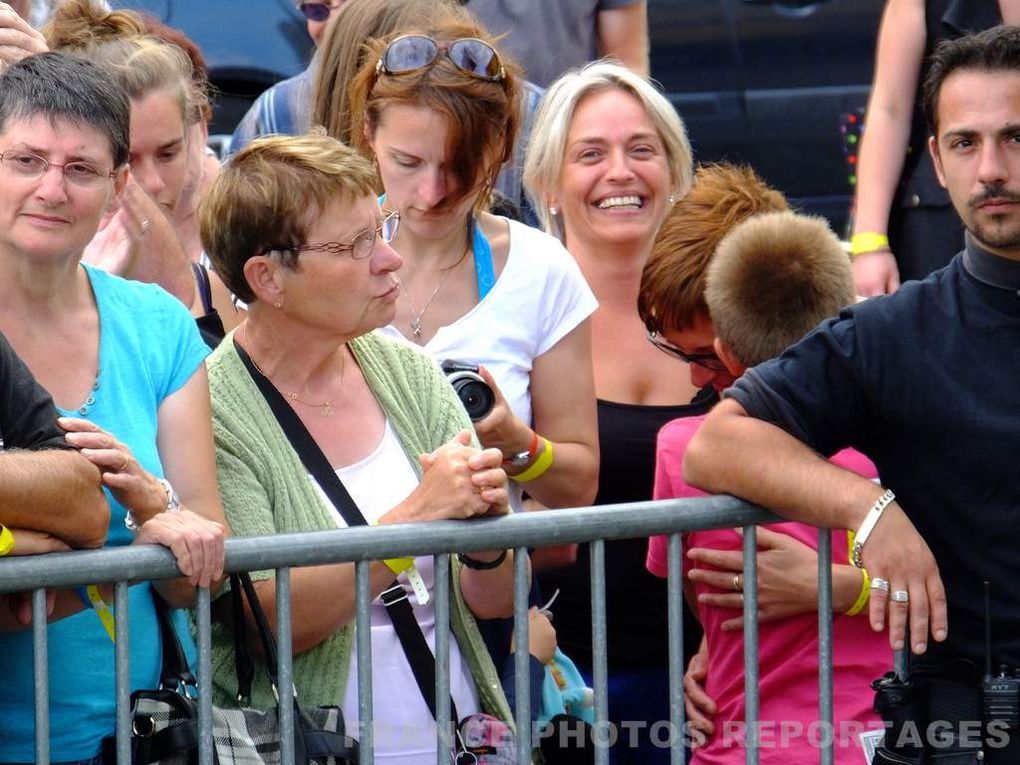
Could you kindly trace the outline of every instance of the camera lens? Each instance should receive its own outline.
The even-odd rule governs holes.
[[[487,416],[494,406],[495,398],[492,389],[482,380],[473,375],[465,374],[452,377],[450,381],[472,421],[478,421]]]

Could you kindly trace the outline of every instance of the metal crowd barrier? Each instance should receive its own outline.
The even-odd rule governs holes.
[[[350,732],[360,738],[362,764],[373,764],[369,561],[397,557],[435,555],[437,762],[449,759],[449,554],[501,548],[514,548],[516,720],[530,721],[528,637],[528,570],[525,554],[528,547],[591,541],[595,744],[610,730],[608,720],[604,541],[668,533],[668,630],[672,765],[685,763],[682,646],[682,559],[681,532],[744,526],[744,622],[746,763],[758,764],[758,643],[756,565],[756,525],[782,519],[727,495],[704,498],[649,502],[527,513],[501,518],[378,526],[227,540],[227,572],[275,569],[280,687],[290,688],[292,675],[290,568],[342,562],[356,562],[356,640],[361,730]],[[45,589],[115,582],[117,731],[117,765],[130,765],[128,582],[176,577],[180,574],[169,551],[158,546],[137,546],[0,560],[0,593],[32,591],[35,683],[36,763],[50,763]],[[819,533],[819,723],[833,731],[832,678],[831,546],[829,533]],[[200,765],[213,765],[210,592],[201,588],[196,601],[199,695]],[[281,704],[282,764],[293,765],[292,706]],[[532,733],[528,725],[517,726],[519,764],[531,763]],[[833,735],[819,748],[821,765],[833,765]],[[596,746],[596,765],[608,765],[608,748]]]

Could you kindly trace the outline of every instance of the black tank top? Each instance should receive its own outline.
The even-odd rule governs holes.
[[[650,574],[645,568],[647,538],[608,541],[605,546],[608,655],[611,670],[644,669],[654,666],[664,666],[668,663],[666,581]],[[601,463],[596,505],[651,500],[654,480],[656,437],[661,427],[673,419],[706,413],[717,400],[716,393],[707,387],[699,393],[691,404],[671,406],[644,406],[598,401],[598,419]],[[580,545],[577,563],[571,568],[540,575],[542,591],[547,596],[558,587],[561,591],[552,609],[559,646],[578,664],[591,668],[591,617],[588,545]],[[692,655],[697,649],[701,636],[700,627],[685,605],[684,631],[685,654]]]

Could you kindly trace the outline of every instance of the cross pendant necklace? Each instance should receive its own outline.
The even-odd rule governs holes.
[[[445,268],[430,296],[422,306],[420,310],[416,310],[411,300],[409,291],[404,293],[407,297],[409,307],[413,315],[409,321],[409,324],[414,341],[417,343],[422,333],[422,327],[423,317],[432,304],[449,275],[467,256],[472,250],[468,246],[456,262]]]

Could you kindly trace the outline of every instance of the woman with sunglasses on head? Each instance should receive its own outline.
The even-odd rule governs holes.
[[[545,228],[561,237],[600,301],[591,323],[601,464],[597,505],[652,499],[656,435],[660,427],[674,418],[706,412],[716,394],[710,389],[700,393],[677,363],[652,346],[636,309],[642,271],[659,228],[674,201],[691,187],[692,155],[682,123],[670,103],[642,77],[618,65],[601,61],[564,75],[550,87],[535,124],[525,166],[525,183]],[[649,725],[668,718],[666,585],[644,569],[646,541],[638,539],[605,543],[611,719],[641,721]],[[572,568],[544,573],[540,579],[543,589],[560,588],[556,624],[560,645],[584,670],[591,671],[591,602],[587,545],[582,545]],[[668,762],[669,750],[650,745],[647,726],[639,734],[640,748],[619,752],[620,762]],[[689,651],[697,651],[697,637],[684,632]]]
[[[187,295],[174,291],[190,309],[210,345],[215,345],[228,327],[234,326],[239,319],[228,292],[216,276],[192,263],[200,259],[201,245],[193,222],[189,226],[189,211],[193,211],[200,183],[206,136],[204,109],[209,108],[206,87],[182,47],[147,34],[143,18],[132,11],[105,12],[94,0],[70,0],[58,8],[45,32],[51,48],[81,55],[107,69],[132,99],[130,180],[119,210],[108,216],[85,256],[85,261],[131,279],[157,283],[169,289],[183,276],[188,286]]]
[[[381,524],[468,519],[507,512],[508,494],[499,450],[478,450],[465,412],[433,361],[415,348],[373,331],[393,320],[401,287],[395,273],[403,261],[390,245],[402,222],[398,213],[382,213],[375,195],[373,167],[353,150],[324,135],[257,138],[225,165],[200,209],[202,236],[218,272],[249,308],[247,319],[214,353],[209,363],[219,482],[231,527],[239,536],[348,528],[343,498],[336,503],[334,471],[367,522]],[[373,687],[376,761],[408,764],[435,761],[436,727],[387,608],[376,598],[386,591],[413,605],[414,620],[430,642],[435,634],[433,556],[371,562]],[[292,575],[294,682],[303,704],[342,706],[350,734],[359,737],[356,657],[352,653],[355,588],[353,563],[294,569]],[[474,619],[504,617],[512,611],[512,554],[496,550],[457,556],[452,562],[450,674],[452,698],[460,718],[484,710],[507,721],[511,714]],[[224,625],[213,626],[213,665],[217,704],[238,704],[232,637]],[[315,452],[328,471],[313,476],[281,425],[286,422],[305,434],[302,452]],[[252,573],[258,595],[268,615],[275,614],[275,589],[270,571]],[[257,708],[275,707],[274,689],[258,670],[251,700]],[[229,612],[229,597],[216,606]]]
[[[587,505],[594,495],[597,457],[588,318],[596,303],[571,257],[554,238],[484,210],[498,168],[511,154],[518,121],[518,78],[514,64],[501,59],[492,42],[464,10],[462,16],[429,29],[370,44],[370,53],[350,88],[356,146],[373,159],[386,194],[384,208],[400,211],[402,224],[394,244],[405,260],[396,315],[385,331],[420,346],[438,360],[455,360],[480,365],[479,373],[495,394],[493,410],[474,424],[483,446],[499,448],[512,481],[511,502],[519,510],[523,491],[548,507]]]

